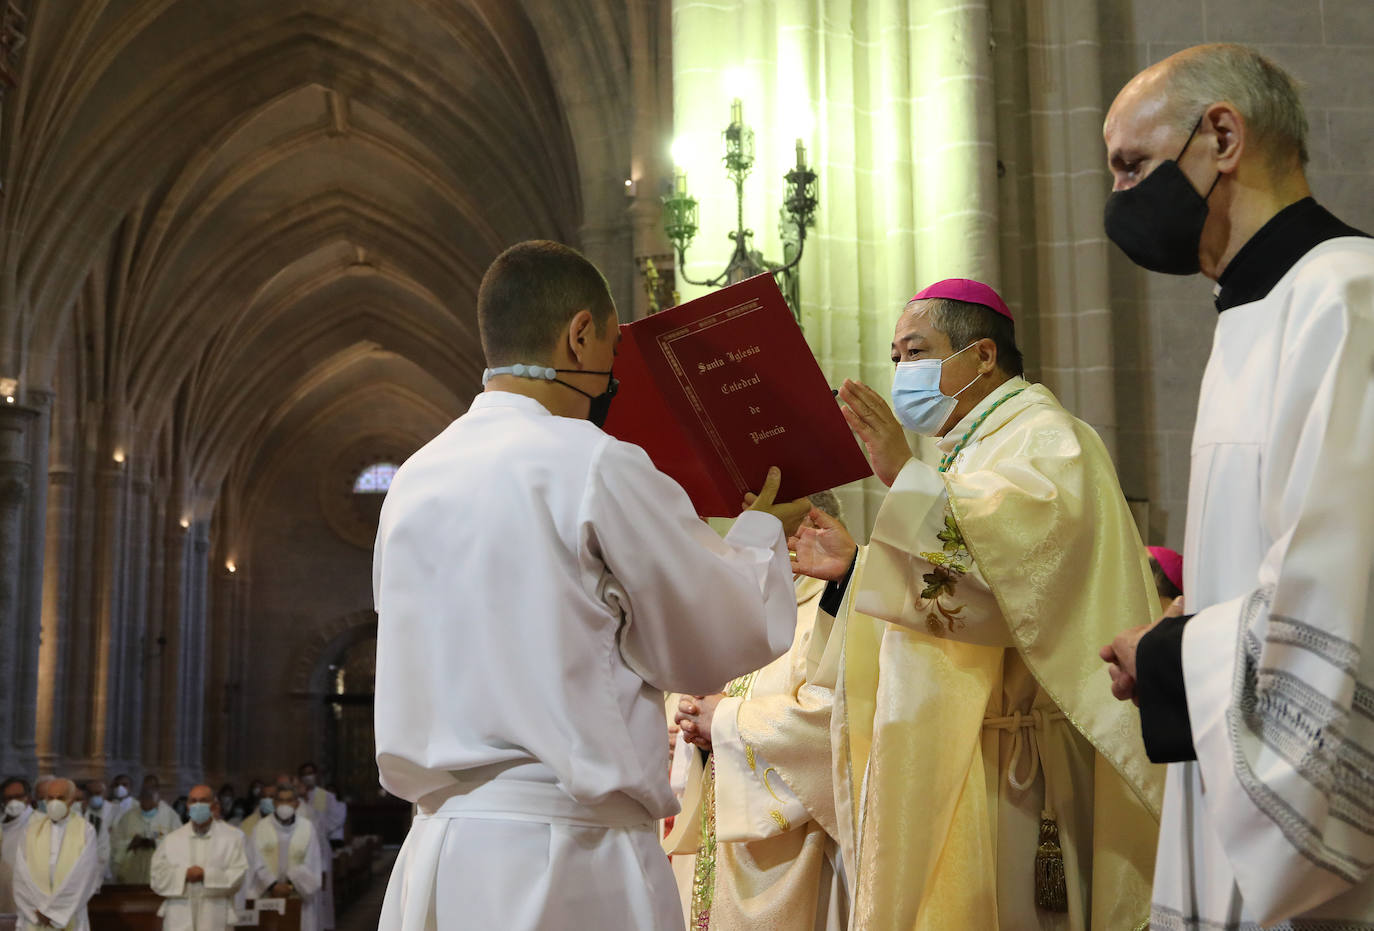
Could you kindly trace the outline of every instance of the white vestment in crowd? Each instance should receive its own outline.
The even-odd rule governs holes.
[[[151,868],[151,888],[166,899],[159,910],[164,931],[224,931],[230,923],[232,899],[245,880],[248,866],[244,852],[243,833],[236,828],[221,821],[211,821],[209,830],[203,834],[197,833],[194,824],[189,823],[165,837],[153,857]],[[202,882],[187,882],[186,873],[193,865],[205,871]]]
[[[662,692],[713,693],[734,676],[764,665],[788,648],[796,622],[791,576],[779,522],[767,513],[746,512],[723,539],[697,518],[682,488],[654,468],[643,450],[610,437],[587,421],[556,417],[531,398],[503,392],[479,394],[470,411],[400,467],[384,504],[375,552],[374,589],[379,620],[376,701],[377,758],[383,786],[420,807],[387,887],[382,929],[682,928],[682,914],[672,873],[656,836],[657,820],[679,810],[667,777]]]
[[[321,928],[332,929],[335,925],[334,902],[333,850],[330,839],[342,840],[346,808],[331,792],[319,787],[308,789],[300,805],[315,826],[325,875],[324,886],[320,894],[321,916]]]
[[[13,873],[16,860],[23,848],[22,843],[28,821],[35,811],[32,807],[26,807],[23,813],[12,820],[0,820],[0,914],[11,914],[16,912],[13,890]]]
[[[124,814],[112,827],[110,838],[112,870],[117,883],[146,885],[149,881],[149,874],[153,850],[143,847],[131,850],[129,846],[135,837],[149,838],[157,842],[182,826],[182,821],[172,808],[164,802],[159,802],[150,819],[138,804]]]
[[[111,834],[115,817],[111,804],[108,801],[98,809],[85,807],[83,817],[90,824],[96,833],[98,854],[101,866],[102,883],[113,882]]]
[[[250,833],[239,826],[235,826],[235,830],[239,832],[239,840],[242,845],[247,866],[243,881],[235,892],[232,901],[232,908],[237,915],[246,915],[249,911],[246,900],[259,897],[260,891],[258,885],[263,876],[263,862]]]
[[[1153,928],[1253,928],[1290,918],[1294,929],[1374,929],[1374,641],[1374,600],[1370,600],[1374,565],[1374,240],[1343,237],[1318,245],[1297,262],[1265,298],[1221,312],[1203,384],[1193,446],[1184,566],[1188,620],[1182,637],[1183,673],[1197,761],[1170,764],[1154,888]]]
[[[301,931],[320,931],[319,897],[323,880],[323,869],[313,824],[305,818],[295,817],[291,825],[284,825],[274,816],[261,819],[254,831],[253,840],[261,860],[256,884],[259,897],[268,897],[270,886],[279,881],[289,881],[302,898]]]
[[[89,924],[86,905],[99,886],[101,877],[97,845],[93,829],[85,821],[70,815],[55,825],[42,815],[29,821],[14,868],[14,892],[19,920],[17,927],[21,931],[50,928],[38,916],[44,916],[52,921],[54,926],[72,931],[87,931]]]

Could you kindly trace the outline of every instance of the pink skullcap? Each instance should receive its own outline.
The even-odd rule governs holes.
[[[976,280],[963,278],[951,278],[936,282],[917,293],[908,303],[912,301],[936,298],[944,298],[982,305],[1010,319],[1014,319],[1010,310],[1002,299],[993,288]]]
[[[1179,591],[1183,591],[1183,575],[1182,556],[1176,551],[1165,547],[1151,546],[1146,548],[1150,554],[1160,566],[1164,574]]]

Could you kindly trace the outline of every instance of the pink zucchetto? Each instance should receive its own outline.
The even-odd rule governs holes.
[[[1146,549],[1159,565],[1164,574],[1178,591],[1183,591],[1183,573],[1182,556],[1175,550],[1159,546],[1150,546]]]
[[[942,280],[928,286],[916,294],[908,303],[919,300],[944,298],[982,305],[1009,319],[1014,320],[1012,313],[1006,304],[993,288],[976,280],[963,278],[952,278]]]

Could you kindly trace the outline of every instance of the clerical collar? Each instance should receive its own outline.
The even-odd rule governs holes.
[[[1344,223],[1309,196],[1286,207],[1274,216],[1241,247],[1218,279],[1215,291],[1215,305],[1218,312],[1265,298],[1294,265],[1313,248],[1330,239],[1348,236],[1369,237],[1369,235]]]

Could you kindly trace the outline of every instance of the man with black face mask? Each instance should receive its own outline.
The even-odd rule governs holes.
[[[684,490],[653,467],[643,450],[604,434],[595,423],[610,389],[618,332],[616,311],[604,278],[582,255],[554,242],[525,242],[500,254],[482,278],[476,314],[486,365],[485,387],[466,413],[397,470],[382,509],[374,555],[374,595],[378,618],[376,741],[381,782],[389,792],[416,803],[419,812],[391,876],[380,927],[682,928],[675,880],[655,834],[658,820],[678,809],[664,766],[662,690],[704,694],[781,654],[790,645],[797,615],[782,523],[769,512],[781,476],[773,468],[756,509],[743,513],[723,540],[698,519]]]
[[[1170,762],[1153,894],[1152,927],[1177,929],[1259,927],[1374,928],[1374,804],[1369,762],[1374,756],[1374,652],[1363,647],[1374,632],[1374,241],[1313,201],[1304,175],[1307,124],[1292,78],[1253,50],[1230,44],[1187,49],[1139,74],[1116,98],[1103,129],[1116,186],[1106,208],[1106,233],[1137,265],[1174,274],[1202,273],[1216,281],[1217,330],[1203,384],[1193,442],[1184,558],[1186,606],[1154,625],[1125,631],[1103,650],[1117,698],[1138,700],[1146,749],[1155,762]]]

